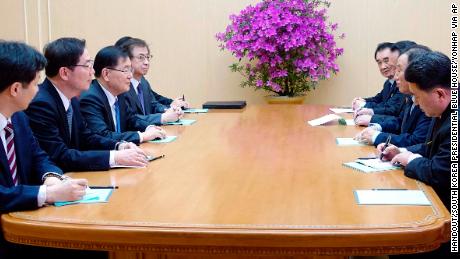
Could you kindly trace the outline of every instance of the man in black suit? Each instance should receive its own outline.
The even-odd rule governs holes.
[[[100,50],[95,57],[94,69],[96,78],[92,83],[88,91],[84,92],[80,99],[80,103],[81,111],[87,122],[89,128],[98,134],[116,140],[121,140],[130,141],[137,144],[157,138],[165,138],[165,131],[155,125],[150,125],[148,121],[142,119],[135,116],[132,106],[127,98],[121,94],[129,91],[132,74],[132,69],[130,60],[127,54],[117,47],[113,46],[109,46]]]
[[[181,107],[188,108],[189,104],[182,98],[171,99],[163,96],[153,91],[149,83],[144,76],[148,73],[151,57],[152,59],[149,48],[146,42],[140,39],[128,37],[124,37],[117,41],[116,46],[120,48],[130,56],[133,72],[133,77],[131,80],[130,90],[124,94],[131,102],[135,104],[136,112],[139,116],[153,124],[160,125],[169,122],[177,121],[183,114]]]
[[[439,52],[428,52],[420,56],[411,62],[408,66],[405,73],[405,77],[409,84],[410,90],[415,97],[415,101],[427,116],[432,118],[432,126],[428,132],[427,141],[421,144],[409,147],[407,149],[401,148],[391,145],[383,150],[383,144],[377,146],[378,150],[384,154],[384,158],[394,163],[399,163],[405,167],[404,174],[409,177],[419,180],[433,187],[433,188],[449,211],[451,210],[450,202],[451,162],[450,158],[451,142],[450,133],[451,135],[451,90],[450,69],[451,65],[450,60],[447,56]],[[426,254],[425,258],[443,258],[449,255],[449,251],[450,247],[447,243],[442,245],[440,249],[434,251]]]
[[[146,154],[132,142],[120,142],[95,134],[87,127],[86,122],[80,112],[80,107],[77,99],[80,94],[88,89],[94,73],[93,63],[85,46],[85,41],[73,38],[62,38],[49,43],[45,48],[44,53],[48,62],[45,69],[47,77],[40,87],[38,94],[33,100],[26,112],[30,119],[31,127],[42,148],[50,155],[51,159],[65,171],[107,170],[115,166],[147,166]]]
[[[38,90],[39,72],[45,67],[46,59],[36,50],[22,43],[0,41],[0,135],[2,144],[0,148],[0,213],[35,209],[59,201],[73,201],[83,198],[88,180],[82,179],[72,179],[62,176],[62,170],[49,161],[48,155],[41,149],[30,128],[27,117],[22,111],[27,107]],[[99,254],[66,250],[24,246],[12,244],[5,241],[0,234],[0,258],[29,258],[34,255],[43,258],[76,258],[71,255],[84,256],[88,255],[93,256]]]
[[[364,99],[359,97],[354,99],[352,105],[355,112],[355,124],[363,126],[368,126],[370,122],[375,122],[374,120],[380,117],[393,116],[397,116],[403,111],[405,95],[400,93],[394,78],[397,58],[404,50],[411,46],[415,45],[415,42],[409,41],[400,41],[393,44],[387,42],[379,44],[374,54],[375,59],[383,76],[388,78],[385,82],[382,91],[374,97],[366,98]]]
[[[407,96],[405,100],[404,110],[397,117],[391,116],[387,116],[379,120],[377,118],[370,126],[359,133],[355,138],[363,142],[375,145],[385,142],[389,135],[391,135],[391,143],[400,147],[406,147],[421,143],[425,141],[431,119],[432,118],[427,117],[419,107],[413,103],[413,97],[409,89],[409,83],[404,79],[405,70],[410,62],[419,56],[432,50],[424,46],[416,45],[407,50],[398,57],[396,69],[395,78],[399,91]]]

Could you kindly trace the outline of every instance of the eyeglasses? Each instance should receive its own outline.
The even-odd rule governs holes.
[[[132,74],[134,71],[134,69],[130,67],[130,68],[119,69],[110,67],[106,67],[107,69],[121,72],[125,74]]]
[[[146,60],[149,61],[153,58],[153,55],[146,55],[148,56],[144,55],[139,55],[134,57],[136,58],[141,61],[142,61],[142,62]]]
[[[71,67],[77,67],[75,66],[85,67],[89,69],[93,68],[94,62],[94,60],[89,60],[85,63],[87,64],[79,64],[68,66]]]

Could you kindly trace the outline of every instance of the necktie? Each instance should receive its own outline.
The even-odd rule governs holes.
[[[72,125],[73,111],[72,106],[70,103],[68,110],[67,108],[66,114],[68,125],[69,134],[69,138],[71,138],[72,129]]]
[[[413,108],[413,102],[411,98],[406,98],[406,104],[405,106],[403,119],[401,125],[401,132],[404,132],[405,122],[406,124],[407,120],[411,113]]]
[[[18,185],[18,179],[16,161],[15,151],[14,140],[14,135],[12,123],[8,122],[5,128],[5,134],[7,158],[12,179],[15,186]]]
[[[120,118],[120,113],[118,100],[116,100],[114,104],[114,107],[116,120],[115,125],[116,123],[116,131],[117,133],[121,133]]]
[[[144,100],[142,86],[139,82],[139,84],[137,90],[138,98],[142,108],[143,113],[145,116],[145,111]]]

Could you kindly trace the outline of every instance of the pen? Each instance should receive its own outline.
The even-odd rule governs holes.
[[[88,186],[88,188],[93,189],[117,189],[120,187],[116,186]]]
[[[386,140],[384,147],[383,145],[382,153],[380,155],[380,159],[381,161],[384,155],[383,153],[388,146],[391,140],[391,135],[388,135],[387,139]]]
[[[163,158],[164,157],[166,156],[164,154],[156,157],[149,156],[148,159],[150,161],[152,161]]]
[[[182,100],[185,101],[185,97],[183,93]]]

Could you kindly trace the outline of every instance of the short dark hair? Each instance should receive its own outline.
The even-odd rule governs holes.
[[[44,56],[32,47],[20,42],[8,41],[4,41],[0,40],[0,92],[2,92],[9,86],[16,82],[28,84],[36,78],[37,72],[43,70],[46,64],[46,60]]]
[[[119,47],[124,43],[129,40],[133,38],[129,36],[125,36],[123,37],[122,37],[115,42],[114,46]]]
[[[62,67],[71,67],[77,64],[85,49],[86,43],[84,39],[70,38],[61,38],[47,44],[44,48],[44,54],[48,62],[45,69],[47,77],[52,77],[58,74],[59,69]]]
[[[408,66],[405,72],[405,80],[411,83],[415,83],[420,89],[424,91],[428,91],[432,89],[437,86],[447,89],[451,89],[450,70],[451,62],[449,58],[442,53],[433,51],[422,54],[413,60]]]
[[[115,45],[118,47],[128,54],[130,58],[133,58],[133,54],[132,52],[135,46],[136,47],[146,47],[149,53],[150,53],[150,50],[148,45],[144,40],[137,38],[130,38],[129,36],[129,39],[124,39],[123,41],[123,38],[118,40],[117,42],[119,42],[121,41],[120,45]]]
[[[405,40],[401,41],[399,41],[393,44],[393,45],[390,50],[393,51],[391,52],[397,51],[401,54],[405,51],[412,46],[416,45],[417,43],[413,41]]]
[[[400,55],[404,54],[408,56],[408,63],[412,62],[415,59],[419,56],[425,53],[432,51],[429,47],[422,45],[417,45],[419,44],[415,45],[414,45],[404,50]]]
[[[128,58],[128,54],[124,52],[119,48],[115,46],[107,46],[100,50],[97,54],[95,58],[94,65],[93,67],[95,71],[95,76],[98,77],[100,76],[103,69],[109,67],[114,67],[118,64],[118,60],[121,58]]]
[[[391,51],[391,49],[393,45],[393,43],[389,42],[383,42],[378,44],[376,49],[374,53],[374,58],[376,61],[376,57],[377,53],[385,49],[389,48]]]

